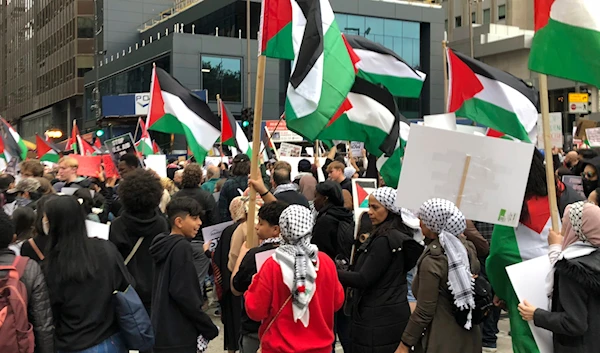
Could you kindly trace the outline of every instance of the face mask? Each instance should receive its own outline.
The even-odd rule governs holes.
[[[49,222],[46,221],[45,223],[44,221],[42,226],[44,234],[47,235],[49,234],[49,230],[50,226],[49,227]]]
[[[583,187],[585,196],[588,197],[598,186],[598,180],[592,181],[588,180],[584,178],[583,181]]]

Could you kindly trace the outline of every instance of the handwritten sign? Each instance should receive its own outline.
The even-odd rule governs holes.
[[[202,229],[203,238],[205,243],[211,243],[210,248],[209,246],[210,251],[214,251],[217,246],[223,231],[228,227],[233,224],[233,221],[229,221],[221,223],[208,227]]]
[[[350,144],[350,148],[352,155],[352,157],[362,157],[362,152],[364,148],[364,143],[362,142],[358,142],[352,141]]]
[[[283,157],[301,157],[302,147],[300,146],[283,142],[280,146],[279,151],[280,156]]]
[[[559,113],[550,113],[549,117],[550,119],[550,135],[551,139],[552,147],[563,148],[564,141],[562,127],[562,113],[558,112]],[[538,128],[538,136],[537,145],[539,149],[544,149],[544,137],[542,126],[543,126],[541,114],[539,114],[538,117],[537,130]]]
[[[131,133],[129,133],[112,139],[105,141],[105,145],[113,159],[114,165],[118,165],[120,157],[126,154],[137,154],[134,142]]]

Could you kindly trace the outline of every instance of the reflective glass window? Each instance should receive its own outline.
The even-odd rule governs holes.
[[[235,102],[241,102],[242,97],[241,58],[235,58],[208,56],[202,56],[202,88],[208,90],[211,96],[219,94],[224,101]]]

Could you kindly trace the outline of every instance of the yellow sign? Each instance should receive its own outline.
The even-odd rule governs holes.
[[[589,97],[587,93],[569,93],[568,96],[568,102],[571,103],[588,103],[589,99],[588,97]]]

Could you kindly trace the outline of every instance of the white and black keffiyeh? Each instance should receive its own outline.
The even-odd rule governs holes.
[[[280,217],[279,224],[281,231],[281,244],[275,253],[275,259],[281,268],[283,280],[292,294],[292,302],[294,321],[300,320],[306,328],[309,323],[309,304],[316,290],[316,281],[318,266],[318,248],[310,243],[313,224],[313,218],[309,209],[299,205],[291,205],[284,210]]]
[[[580,241],[588,241],[584,234],[582,229],[583,225],[583,211],[585,203],[584,201],[582,201],[571,204],[569,215],[569,219],[571,223],[573,229]]]
[[[397,191],[390,187],[382,187],[375,190],[372,194],[375,199],[380,203],[389,211],[398,215],[401,215],[402,211],[401,208],[396,206],[396,201]]]
[[[466,219],[460,210],[451,201],[435,198],[427,201],[422,205],[419,211],[419,216],[424,225],[432,231],[439,234],[440,243],[444,250],[448,260],[448,286],[454,297],[454,303],[458,308],[469,311],[465,328],[470,329],[472,325],[471,322],[472,315],[471,311],[475,308],[474,295],[474,280],[471,273],[469,260],[467,251],[458,237],[463,233],[466,228]]]
[[[209,341],[201,335],[197,337],[197,353],[205,353],[208,349],[208,347]]]
[[[289,184],[285,184],[277,186],[273,192],[273,195],[276,195],[283,192],[290,191],[298,191],[299,186],[293,183],[287,183]]]

